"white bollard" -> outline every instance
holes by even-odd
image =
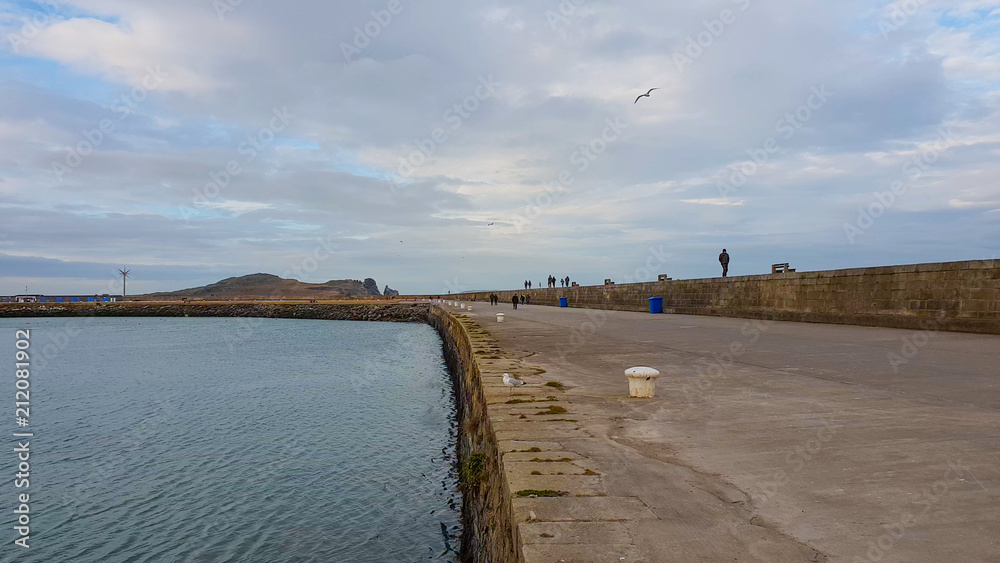
[[[464,303],[460,305],[461,309],[466,309],[466,305]]]
[[[625,373],[629,382],[629,396],[636,398],[653,398],[655,391],[655,381],[660,376],[660,372],[654,368],[646,367],[634,367],[626,370]]]
[[[503,313],[497,313],[496,316],[497,322],[500,323],[504,322],[505,316],[505,314]]]
[[[470,305],[466,308],[467,312],[472,312],[472,306]]]

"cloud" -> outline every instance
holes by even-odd
[[[737,206],[737,207],[745,205],[746,200],[738,200],[738,201],[727,198],[705,198],[701,199],[685,199],[680,201],[683,203],[719,206]]]
[[[309,255],[321,239],[337,246],[335,258],[322,264],[312,280],[370,276],[406,291],[441,292],[456,276],[470,287],[516,286],[523,278],[568,275],[582,282],[599,282],[614,272],[633,272],[652,244],[670,245],[672,278],[715,275],[717,247],[731,248],[747,272],[764,272],[777,256],[808,260],[811,267],[945,260],[969,254],[969,238],[985,253],[995,252],[1000,226],[996,212],[1000,114],[997,1],[930,2],[887,38],[878,29],[887,13],[862,0],[752,2],[716,35],[710,31],[723,6],[739,10],[741,2],[586,2],[562,18],[550,18],[550,5],[524,0],[473,4],[451,0],[429,4],[409,2],[385,24],[372,20],[388,6],[384,0],[354,2],[241,3],[221,20],[209,1],[189,0],[152,4],[118,0],[69,0],[57,9],[17,3],[0,26],[5,43],[0,99],[0,252],[56,262],[45,270],[10,261],[0,271],[0,293],[23,290],[24,277],[48,278],[77,261],[153,268],[143,282],[156,289],[176,289],[171,267],[206,277],[265,270],[280,273]],[[847,245],[841,226],[895,181],[906,181],[907,190],[858,246]],[[819,84],[835,94],[786,138],[777,125],[802,107]],[[942,127],[954,130],[951,145],[914,178],[905,167],[932,147]],[[679,69],[674,57],[706,32],[712,37],[688,66]],[[935,244],[914,244],[916,219],[935,221]],[[38,29],[14,50],[9,35],[23,34],[21,16],[35,17]],[[744,167],[749,173],[734,193],[720,193],[719,183]],[[341,43],[353,44],[369,25],[362,54],[345,61]],[[628,126],[611,144],[600,137],[609,119]],[[159,65],[166,77],[156,88],[142,88],[150,69]],[[271,120],[282,107],[296,117],[278,131]],[[473,100],[484,76],[493,78],[496,92]],[[764,163],[753,160],[770,137],[779,143]],[[60,176],[52,168],[79,153],[80,163]],[[656,85],[661,89],[634,105],[635,96]],[[114,130],[94,136],[107,119]]]

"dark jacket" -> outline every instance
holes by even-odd
[[[720,264],[724,265],[728,265],[730,261],[730,257],[728,253],[724,252],[720,254],[719,258]]]

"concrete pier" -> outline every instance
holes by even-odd
[[[910,330],[531,306],[509,310],[502,325],[492,318],[502,307],[480,306],[468,317],[489,334],[504,352],[480,360],[492,420],[508,482],[525,562],[717,562],[1000,561],[1000,336]],[[623,370],[636,365],[652,366],[662,373],[653,399],[630,399]],[[503,370],[534,385],[513,391],[497,383]]]

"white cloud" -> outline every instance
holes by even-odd
[[[507,283],[552,268],[598,282],[661,239],[676,247],[673,277],[714,274],[703,248],[756,246],[762,269],[774,253],[808,267],[831,267],[878,259],[844,251],[841,224],[855,217],[857,207],[901,177],[903,163],[926,150],[941,126],[953,125],[956,139],[869,234],[903,261],[940,260],[962,255],[968,238],[1000,240],[991,202],[999,201],[997,153],[1000,149],[1000,43],[981,11],[997,8],[997,1],[932,2],[888,41],[875,32],[882,4],[863,1],[754,3],[680,73],[672,58],[720,12],[717,3],[673,1],[587,4],[554,31],[543,4],[530,0],[505,0],[482,6],[456,0],[411,4],[377,35],[350,66],[340,51],[386,2],[243,3],[221,22],[208,1],[180,0],[153,4],[123,0],[72,0],[70,9],[48,22],[10,62],[10,80],[0,83],[0,207],[17,212],[2,228],[11,244],[34,256],[148,263],[213,265],[222,260],[235,270],[283,270],[295,256],[310,253],[325,232],[336,238],[341,253],[317,277],[371,277],[405,290],[440,291],[441,279],[459,276],[477,288]],[[807,101],[811,86],[827,84],[836,95],[761,165],[735,193],[721,194],[717,185],[776,133],[775,123]],[[51,170],[104,119],[114,119],[115,129],[60,183]],[[113,103],[142,83],[150,65],[160,65],[170,77],[124,120]],[[910,245],[903,224],[922,213],[939,213],[940,246]],[[233,161],[241,168],[192,218],[177,214]],[[419,149],[438,127],[449,137],[397,185],[400,159]],[[457,123],[448,120],[488,74],[501,83],[496,93]],[[598,139],[607,120],[618,117],[629,125],[620,139],[605,146]],[[296,117],[280,131],[269,131],[273,110],[286,106]],[[552,202],[539,200],[565,171],[572,179]],[[602,149],[583,166],[578,156],[591,145]],[[125,246],[114,237],[126,228],[136,240]],[[653,86],[661,89],[634,105],[635,97]],[[530,212],[530,223],[518,226],[512,218]],[[946,12],[962,25],[942,26]]]

